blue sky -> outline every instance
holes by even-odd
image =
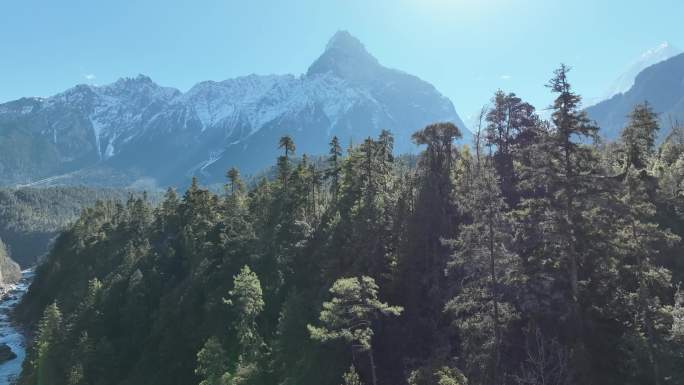
[[[328,39],[339,29],[346,29],[359,38],[383,64],[414,74],[432,83],[453,101],[459,113],[466,118],[486,103],[497,88],[514,92],[541,108],[549,104],[550,96],[544,86],[553,69],[563,62],[573,66],[572,80],[577,90],[588,97],[601,95],[606,87],[642,52],[666,40],[680,48],[684,47],[684,30],[681,26],[684,4],[683,0],[651,0],[647,2],[612,0],[230,0],[197,0],[191,1],[157,0],[80,1],[70,0],[7,0],[0,3],[0,102],[24,96],[48,96],[80,83],[106,84],[124,76],[147,75],[160,84],[185,90],[201,80],[219,80],[247,74],[303,73],[322,51]]]

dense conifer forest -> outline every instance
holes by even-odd
[[[112,189],[63,186],[65,187],[33,188],[0,188],[0,236],[11,250],[12,257],[23,266],[27,267],[36,262],[37,258],[46,253],[52,239],[56,237],[58,233],[75,221],[83,208],[92,206],[99,200],[111,201],[116,200],[126,200],[130,194],[141,194],[140,192],[130,191],[123,189]],[[156,202],[160,195],[155,192],[150,192],[150,202]]]
[[[272,384],[291,385],[455,385],[684,384],[684,293],[678,284],[684,279],[681,238],[684,234],[684,130],[676,126],[662,143],[657,143],[658,120],[647,103],[636,106],[618,142],[601,143],[597,128],[580,109],[580,98],[570,87],[567,67],[561,66],[548,84],[555,97],[549,120],[540,119],[534,107],[513,94],[498,91],[484,111],[472,145],[456,147],[461,128],[449,123],[436,123],[418,130],[412,138],[421,151],[417,158],[393,156],[393,136],[387,131],[348,148],[333,137],[325,165],[302,156],[295,163],[296,145],[290,137],[282,137],[276,175],[247,189],[237,169],[228,170],[224,193],[216,194],[194,183],[182,194],[169,189],[161,203],[153,207],[144,197],[134,197],[123,203],[100,202],[83,211],[79,219],[58,237],[16,315],[36,328],[35,337],[19,384],[176,385]]]

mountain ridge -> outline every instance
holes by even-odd
[[[608,138],[617,138],[621,130],[627,122],[628,116],[636,104],[648,102],[655,112],[659,114],[661,121],[661,138],[668,134],[670,121],[684,120],[684,52],[648,67],[642,71],[636,76],[635,83],[627,92],[615,95],[611,98],[586,109],[588,115],[600,125],[602,134]]]
[[[226,168],[237,166],[250,174],[266,166],[277,153],[276,140],[285,133],[293,135],[300,153],[325,154],[330,136],[337,135],[342,140],[359,141],[378,134],[382,128],[395,132],[396,152],[415,152],[409,134],[425,125],[437,121],[452,121],[460,127],[467,139],[469,133],[451,102],[432,85],[412,75],[382,66],[365,48],[361,42],[346,31],[340,31],[331,38],[323,52],[302,75],[250,75],[219,81],[198,82],[186,92],[159,85],[146,75],[120,79],[111,84],[100,86],[81,84],[48,98],[23,98],[0,105],[0,125],[15,134],[4,142],[30,150],[37,146],[43,148],[44,162],[33,162],[25,156],[21,160],[7,159],[5,170],[0,165],[0,183],[29,184],[47,180],[46,184],[84,182],[97,185],[127,185],[146,178],[163,185],[184,183],[191,176],[198,176],[206,182],[221,181]],[[19,172],[8,169],[18,165]],[[91,175],[103,174],[99,180]]]
[[[680,49],[666,41],[653,48],[642,53],[639,58],[634,61],[630,64],[629,68],[616,79],[603,96],[603,100],[609,99],[618,94],[627,92],[633,86],[638,74],[647,68],[682,53]]]

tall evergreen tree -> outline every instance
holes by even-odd
[[[329,167],[325,174],[331,179],[330,190],[333,202],[336,202],[339,191],[340,179],[341,165],[342,149],[337,136],[333,136],[329,145],[329,154],[328,163]]]
[[[242,192],[244,189],[244,184],[240,178],[240,174],[238,168],[233,167],[228,170],[226,175],[229,181],[229,190],[230,194],[234,194],[238,192]]]
[[[390,131],[351,147],[343,157],[338,140],[332,139],[325,181],[320,180],[319,162],[305,155],[295,163],[291,139],[285,140],[274,178],[263,177],[247,190],[235,169],[229,172],[224,194],[216,194],[194,181],[181,198],[171,189],[156,209],[140,194],[118,203],[98,203],[85,210],[58,238],[36,272],[34,283],[17,310],[17,317],[40,326],[19,383],[26,385],[41,383],[81,385],[162,384],[328,385],[368,383],[410,385],[521,384],[681,385],[684,380],[684,349],[682,345],[682,296],[672,284],[684,280],[684,265],[676,235],[684,235],[684,136],[675,129],[655,151],[657,120],[647,106],[638,107],[618,144],[589,145],[594,130],[584,116],[562,66],[550,84],[556,95],[551,122],[539,121],[531,107],[512,94],[497,93],[487,117],[487,141],[473,150],[456,145],[460,130],[450,122],[427,126],[412,137],[423,153],[394,157]],[[0,219],[9,218],[6,203],[41,194],[34,191],[8,192],[0,188]]]
[[[259,353],[263,346],[263,340],[258,330],[256,319],[263,310],[264,306],[263,296],[260,282],[256,274],[252,272],[248,266],[244,266],[241,270],[239,274],[234,277],[234,287],[229,294],[231,298],[226,300],[226,303],[234,307],[237,314],[237,322],[235,326],[238,340],[241,350],[241,358],[245,360],[253,360],[259,357]]]
[[[33,348],[35,352],[33,364],[36,378],[35,385],[43,385],[60,384],[62,380],[62,376],[59,363],[60,345],[63,331],[62,314],[55,302],[46,308],[38,327],[35,344]]]
[[[516,189],[518,177],[514,167],[514,161],[522,149],[531,145],[539,125],[539,119],[535,113],[535,108],[512,93],[507,94],[499,90],[492,99],[492,107],[487,113],[485,118],[487,123],[485,139],[488,147],[494,152],[493,156],[495,168],[500,178],[500,188],[504,198],[509,205],[513,206],[517,205],[519,198],[519,193]]]
[[[476,383],[497,385],[507,376],[501,370],[504,338],[511,322],[518,316],[512,301],[516,299],[524,280],[518,258],[512,251],[512,234],[513,224],[507,213],[507,207],[500,193],[496,172],[489,157],[484,166],[476,167],[480,171],[470,195],[466,196],[466,209],[473,221],[469,224],[461,226],[459,237],[451,243],[456,250],[449,264],[450,269],[455,277],[455,284],[458,295],[446,303],[445,310],[454,316],[454,324],[458,328],[463,350],[464,365],[468,378]]]
[[[351,345],[353,356],[357,352],[366,352],[369,358],[373,385],[377,385],[376,366],[372,347],[373,327],[373,321],[381,315],[391,315],[396,316],[400,315],[403,309],[397,306],[391,306],[378,300],[378,287],[372,278],[366,276],[359,278],[343,278],[336,281],[330,289],[331,301],[324,303],[319,318],[322,326],[318,327],[310,325],[308,327],[312,339],[324,342],[340,339],[345,341]]]
[[[563,205],[559,232],[566,235],[562,241],[560,251],[568,263],[573,317],[577,322],[581,322],[578,303],[579,299],[579,253],[576,249],[577,239],[577,223],[580,219],[580,211],[575,206],[575,200],[579,190],[583,187],[581,182],[583,167],[592,167],[581,163],[586,162],[591,162],[591,151],[584,148],[574,141],[586,137],[594,138],[599,128],[591,123],[581,108],[581,97],[572,90],[568,77],[569,67],[561,65],[547,86],[558,95],[552,106],[552,117],[553,129],[550,139],[553,150],[550,155],[557,165],[558,186],[555,193]]]
[[[609,294],[608,282],[613,282],[614,275],[610,268],[614,264],[608,243],[602,241],[610,231],[610,205],[614,197],[594,147],[586,143],[595,137],[598,129],[581,109],[581,97],[572,90],[568,77],[569,68],[561,64],[547,86],[557,95],[551,108],[551,121],[535,130],[536,139],[533,145],[516,164],[520,166],[520,189],[524,198],[516,211],[515,248],[521,256],[525,273],[529,280],[526,290],[531,300],[524,305],[530,317],[541,325],[542,333],[550,338],[556,336],[572,347],[572,369],[578,377],[574,381],[588,381],[592,359],[587,350],[587,343],[594,344],[596,340],[588,336],[587,315],[584,308],[592,296],[603,299]]]
[[[206,342],[201,350],[197,354],[197,367],[195,371],[196,374],[204,379],[198,385],[225,385],[225,375],[228,369],[226,358],[226,353],[217,338],[211,337]]]
[[[401,252],[399,261],[400,277],[398,281],[399,290],[405,294],[401,298],[405,310],[405,326],[408,337],[405,342],[414,356],[414,360],[421,365],[436,352],[449,351],[449,347],[443,346],[450,341],[447,335],[448,323],[440,317],[429,316],[429,314],[441,313],[445,302],[446,282],[444,274],[450,252],[447,246],[443,244],[442,239],[454,237],[461,219],[459,210],[454,200],[457,160],[460,156],[454,141],[462,136],[459,128],[451,123],[438,123],[426,127],[413,134],[413,141],[424,149],[419,157],[417,166],[415,202],[411,203],[412,211],[407,221],[407,238],[411,240]]]
[[[648,105],[637,105],[631,114],[629,123],[622,133],[624,187],[622,199],[624,213],[619,217],[620,229],[617,234],[616,244],[620,246],[620,251],[623,258],[623,268],[622,285],[635,291],[634,306],[627,306],[634,309],[630,323],[635,335],[644,335],[643,347],[646,351],[652,372],[652,382],[657,385],[664,382],[664,375],[661,370],[659,351],[662,347],[662,338],[656,328],[661,300],[656,293],[666,291],[670,286],[671,273],[657,263],[658,254],[679,239],[670,232],[662,229],[653,220],[656,214],[655,199],[656,182],[647,170],[653,154],[656,134],[659,128],[657,118]]]
[[[678,287],[675,295],[673,308],[672,313],[673,320],[671,328],[670,333],[671,338],[678,343],[684,342],[684,294],[681,290],[681,287]]]
[[[290,135],[286,135],[281,137],[279,141],[279,148],[283,149],[284,155],[278,158],[278,168],[281,181],[286,191],[287,189],[288,179],[291,172],[290,155],[295,154],[295,145],[293,140]]]
[[[289,155],[294,154],[295,150],[295,145],[293,140],[291,136],[290,135],[286,135],[282,137],[281,137],[279,141],[279,148],[283,149],[284,153],[284,155],[289,161]]]

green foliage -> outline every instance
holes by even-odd
[[[203,379],[200,383],[200,385],[224,385],[223,378],[228,368],[226,353],[219,341],[214,337],[212,337],[207,340],[202,348],[197,354],[197,367],[194,372]]]
[[[241,270],[239,274],[234,277],[234,288],[229,292],[230,300],[223,300],[228,304],[234,306],[237,313],[237,322],[235,326],[237,331],[238,341],[242,349],[241,358],[252,360],[257,357],[263,343],[257,329],[256,319],[264,309],[264,302],[262,296],[262,290],[260,282],[256,274],[252,272],[248,266],[244,266]]]
[[[651,197],[655,196],[656,183],[647,171],[648,165],[654,151],[655,136],[658,129],[656,116],[647,105],[637,105],[630,117],[630,121],[622,136],[622,148],[624,148],[623,185],[621,201],[625,210],[617,222],[616,242],[621,246],[619,252],[623,260],[621,283],[625,288],[623,293],[623,309],[628,311],[625,322],[631,330],[631,348],[634,352],[631,358],[635,365],[643,365],[646,360],[652,373],[654,383],[659,383],[661,376],[660,352],[663,348],[663,339],[657,325],[661,323],[661,299],[653,293],[664,292],[671,289],[671,272],[656,262],[659,253],[676,244],[680,238],[653,221],[656,214],[656,207]],[[639,351],[644,352],[645,360],[640,356]]]
[[[307,326],[312,339],[323,342],[340,339],[351,345],[353,355],[355,351],[367,352],[369,357],[373,384],[377,385],[377,377],[372,344],[373,331],[372,322],[381,315],[390,316],[399,316],[404,309],[398,306],[391,306],[378,300],[377,296],[378,288],[373,278],[365,276],[358,278],[340,278],[330,287],[331,301],[324,303],[319,317],[322,327]]]
[[[674,305],[672,310],[672,314],[673,320],[671,329],[670,334],[672,339],[678,342],[684,342],[684,295],[681,291],[681,288],[678,288],[675,297]]]
[[[291,136],[287,135],[284,136],[279,139],[279,148],[283,149],[284,153],[285,153],[284,157],[289,157],[290,154],[294,154],[295,149],[295,145]]]
[[[413,371],[412,371],[407,380],[408,385],[468,385],[468,380],[460,370],[447,366],[440,366],[434,367],[430,366],[426,366]]]
[[[519,182],[519,170],[515,170],[515,162],[520,160],[526,148],[533,144],[537,138],[540,125],[539,117],[535,113],[535,108],[512,93],[507,94],[502,91],[497,91],[492,99],[492,107],[485,115],[486,124],[484,137],[486,145],[492,152],[493,147],[497,150],[490,155],[500,179],[501,191],[508,204],[514,207],[518,202],[520,197],[515,185]],[[478,155],[477,162],[482,161]]]
[[[443,367],[438,370],[436,374],[437,380],[437,385],[467,385],[468,383],[466,378],[459,370],[452,368],[447,367]]]
[[[512,322],[518,318],[518,311],[513,303],[522,290],[524,278],[519,257],[510,251],[513,247],[512,238],[513,221],[506,213],[507,207],[500,193],[498,181],[492,165],[475,163],[473,171],[479,174],[468,194],[465,207],[473,221],[461,227],[459,238],[451,242],[456,251],[448,265],[453,275],[453,283],[458,294],[446,303],[444,310],[452,315],[454,326],[458,329],[461,341],[463,365],[469,378],[478,383],[499,383],[502,357],[505,352],[504,339]]]
[[[634,167],[638,169],[642,169],[646,167],[648,161],[653,155],[656,136],[659,129],[657,116],[647,103],[636,105],[630,115],[630,119],[628,124],[621,133],[621,137],[624,150],[624,168]]]
[[[363,384],[357,372],[355,366],[351,365],[348,371],[343,374],[342,379],[342,385],[363,385]]]
[[[371,339],[373,335],[372,321],[380,315],[389,315],[398,316],[404,310],[398,306],[391,306],[378,300],[377,295],[378,287],[372,278],[364,276],[360,278],[342,278],[337,280],[330,289],[331,301],[324,303],[319,318],[322,326],[318,327],[309,325],[308,328],[312,338],[323,342],[331,340],[341,339],[362,351],[371,350]]]
[[[238,169],[233,167],[233,168],[229,169],[227,173],[227,177],[229,181],[228,190],[230,194],[242,193],[245,187],[244,184],[240,178],[240,174]]]
[[[0,238],[4,239],[14,257],[20,265],[27,267],[48,251],[50,241],[77,219],[82,209],[92,207],[99,201],[125,201],[131,194],[140,195],[134,191],[107,189],[100,189],[81,187],[51,187],[49,188],[0,188]]]
[[[657,148],[654,139],[658,127],[648,106],[637,106],[619,142],[601,146],[590,142],[598,130],[586,118],[568,79],[568,67],[562,66],[549,84],[556,97],[549,122],[540,119],[532,106],[510,93],[496,92],[491,109],[484,112],[485,134],[473,149],[454,145],[461,131],[451,123],[431,124],[412,136],[422,151],[419,156],[394,156],[392,135],[386,130],[342,152],[340,141],[332,137],[328,158],[294,157],[295,145],[287,135],[278,143],[284,151],[271,173],[246,187],[236,169],[229,170],[224,194],[217,195],[194,182],[182,195],[169,188],[159,206],[143,194],[126,199],[88,204],[85,190],[0,190],[0,215],[24,230],[64,228],[43,263],[37,267],[35,281],[15,313],[18,318],[38,328],[20,384],[174,385],[203,384],[287,385],[390,384],[432,385],[567,384],[646,385],[684,384],[682,293],[675,289],[684,278],[680,239],[684,234],[684,136],[678,128]],[[61,198],[68,207],[53,216],[44,211]],[[86,206],[77,218],[72,212],[76,201]]]
[[[62,315],[56,303],[53,303],[45,309],[37,329],[37,333],[32,354],[33,369],[35,373],[35,382],[37,385],[60,384],[59,361],[59,356],[62,333]]]

